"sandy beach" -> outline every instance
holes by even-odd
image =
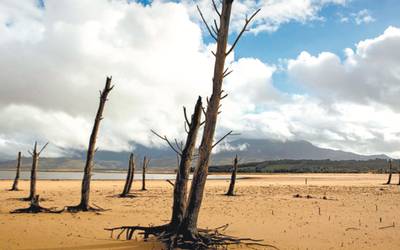
[[[273,245],[280,249],[400,249],[400,242],[397,237],[400,233],[400,187],[396,185],[387,186],[382,184],[386,179],[386,175],[366,174],[277,174],[273,175],[246,175],[247,179],[237,180],[237,196],[229,197],[224,195],[229,184],[227,180],[208,180],[200,218],[200,226],[204,228],[214,228],[228,223],[227,235],[263,239],[265,243]],[[170,218],[172,198],[172,186],[165,181],[147,181],[147,191],[137,191],[141,184],[134,181],[135,198],[118,198],[114,196],[121,192],[124,181],[93,181],[91,202],[99,206],[111,210],[98,214],[94,213],[30,214],[9,214],[12,209],[27,207],[29,203],[17,200],[28,195],[29,181],[19,181],[22,191],[14,192],[8,191],[13,181],[0,181],[0,249],[163,249],[157,242],[143,243],[140,238],[130,241],[111,239],[109,233],[104,228],[123,225],[155,225],[165,223]],[[79,203],[80,181],[47,181],[38,180],[38,192],[44,200],[41,204],[46,207],[62,207]],[[394,183],[398,182],[397,175],[392,178]],[[294,198],[298,194],[304,198]],[[247,249],[239,246],[234,248]],[[307,194],[313,198],[307,199]]]

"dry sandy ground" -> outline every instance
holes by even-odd
[[[223,196],[229,182],[221,180],[208,181],[205,198],[200,216],[200,226],[211,228],[230,223],[226,233],[230,235],[265,239],[265,243],[271,244],[281,249],[400,249],[400,212],[400,190],[398,185],[387,186],[381,185],[387,177],[383,175],[361,174],[305,174],[303,175],[258,175],[253,179],[242,179],[237,182],[237,196],[231,197]],[[136,191],[139,187],[139,182],[134,183],[136,198],[116,198],[112,196],[121,192],[123,181],[92,181],[92,202],[102,207],[112,209],[99,215],[94,213],[62,214],[9,214],[12,209],[27,207],[27,202],[19,201],[15,198],[27,197],[29,182],[21,181],[20,186],[24,191],[12,192],[5,190],[11,186],[11,181],[0,181],[0,249],[162,249],[156,242],[144,243],[139,240],[133,241],[113,240],[103,228],[122,225],[144,225],[165,223],[169,219],[172,195],[172,188],[166,181],[151,181],[147,183],[148,191]],[[47,207],[61,207],[78,203],[80,188],[80,181],[42,181],[38,180],[38,193],[47,200],[41,204]],[[293,198],[294,194],[310,195],[316,198]],[[309,185],[304,185],[306,177]],[[321,199],[325,195],[328,199]]]

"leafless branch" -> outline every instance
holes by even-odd
[[[229,55],[234,49],[244,32],[247,31],[247,27],[254,17],[259,13],[261,9],[259,9],[253,13],[250,18],[246,18],[245,23],[245,24],[240,32],[236,38],[233,44],[226,54],[227,55]]]
[[[215,11],[218,15],[220,18],[221,14],[220,11],[219,11],[215,2],[215,0],[212,0],[212,3]]]
[[[179,150],[181,153],[182,151],[182,142],[180,145],[177,140],[178,139],[174,139],[175,143],[175,144]]]
[[[231,70],[225,73],[224,74],[223,76],[224,78],[231,74],[233,71],[234,70]]]
[[[229,132],[219,139],[217,142],[213,144],[212,148],[213,148],[223,141],[223,140],[229,136],[236,135],[240,135],[237,133],[233,133],[233,131],[229,131]]]
[[[202,20],[206,27],[211,37],[216,41],[218,41],[217,37],[215,36],[210,28],[203,15],[203,14],[200,9],[198,5],[197,4],[197,9],[200,15]]]
[[[46,148],[49,143],[48,141],[41,149],[38,154],[39,156],[45,148]]]
[[[187,123],[185,121],[184,123],[184,128],[186,133],[189,133],[189,131],[187,127]]]
[[[191,123],[190,123],[188,118],[187,115],[186,107],[185,106],[183,107],[184,117],[186,122],[189,127],[191,126]]]
[[[171,180],[167,179],[166,181],[174,187],[174,184]]]
[[[215,26],[211,26],[211,29],[217,37],[218,34],[218,31],[213,27]]]
[[[218,35],[219,31],[219,28],[216,20],[214,18],[213,23],[214,21],[214,27],[217,32]]]
[[[158,133],[153,130],[151,130],[151,132],[161,139],[167,142],[167,143],[173,151],[179,155],[180,156],[181,156],[181,152],[179,152],[179,149],[176,149],[169,140],[166,136],[162,136],[158,134]]]

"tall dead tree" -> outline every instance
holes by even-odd
[[[39,205],[39,195],[36,194],[36,174],[40,155],[47,146],[49,144],[47,143],[43,146],[39,152],[38,153],[37,147],[37,143],[36,141],[32,152],[29,151],[32,157],[32,163],[30,189],[30,196],[26,199],[24,200],[28,200],[30,201],[30,205],[28,208],[24,208],[18,209],[11,211],[11,213],[38,213],[42,212],[47,213],[60,213],[64,210],[55,211],[54,208],[45,208]],[[19,154],[19,159],[20,157],[20,152]]]
[[[185,120],[184,125],[186,133],[187,133],[186,142],[184,146],[175,139],[175,144],[171,143],[166,136],[162,136],[152,130],[154,134],[166,142],[177,155],[178,162],[178,166],[175,184],[169,182],[174,185],[173,201],[172,214],[170,223],[165,226],[166,230],[175,234],[182,222],[187,205],[187,186],[189,178],[190,169],[196,144],[197,136],[201,124],[201,115],[203,110],[201,97],[199,96],[194,109],[194,112],[190,120],[187,115],[186,108],[183,107],[184,118]]]
[[[150,161],[151,160],[146,158],[148,157],[144,156],[142,167],[142,189],[140,190],[145,191],[146,189],[146,172],[148,165]]]
[[[16,175],[11,189],[9,190],[12,191],[18,191],[19,189],[18,190],[18,185],[20,174],[21,158],[21,152],[18,152],[17,162],[16,171]]]
[[[133,153],[131,153],[129,159],[128,170],[126,180],[123,191],[120,195],[121,197],[125,197],[129,196],[129,195],[134,177],[135,164],[134,157]]]
[[[47,147],[48,143],[47,143],[42,147],[40,151],[37,150],[37,142],[35,142],[34,147],[32,153],[30,150],[29,152],[32,157],[32,164],[30,180],[30,194],[28,198],[25,200],[29,200],[30,201],[35,198],[36,194],[36,183],[37,171],[39,160],[40,155],[45,148]]]
[[[234,191],[236,179],[237,172],[238,166],[238,159],[237,155],[236,155],[233,162],[233,165],[231,179],[228,191],[227,191],[226,195],[230,196],[234,196]]]
[[[387,182],[384,184],[389,185],[391,183],[392,173],[392,161],[390,158],[388,162],[389,164],[389,173]]]
[[[80,205],[67,207],[67,210],[72,212],[83,211],[99,210],[98,208],[94,208],[89,205],[90,187],[93,166],[94,164],[94,158],[96,150],[96,142],[101,120],[103,119],[103,113],[105,105],[108,95],[114,86],[111,85],[112,77],[107,77],[104,89],[100,93],[100,100],[99,105],[95,119],[94,124],[90,137],[88,149],[87,151],[86,162],[84,170],[84,174],[82,182],[81,191],[81,200],[79,204]]]
[[[227,50],[227,45],[229,33],[229,27],[233,0],[222,0],[222,10],[219,12],[214,3],[214,8],[219,17],[219,24],[212,31],[205,20],[202,13],[198,7],[199,13],[207,28],[210,34],[217,43],[217,49],[215,54],[215,63],[214,68],[212,93],[211,97],[207,103],[207,110],[205,116],[205,122],[202,139],[199,149],[199,156],[194,173],[190,191],[188,204],[183,222],[181,226],[180,230],[186,239],[198,240],[200,238],[197,226],[198,219],[203,197],[205,185],[208,173],[208,169],[211,152],[215,144],[213,143],[218,114],[219,114],[220,100],[227,96],[223,94],[222,86],[224,78],[232,72],[227,67],[225,70],[225,62],[226,58],[234,49],[243,33],[247,30],[247,27],[251,21],[260,10],[257,10],[250,18],[246,18],[245,23],[229,50]]]

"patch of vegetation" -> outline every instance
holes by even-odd
[[[384,159],[377,159],[364,161],[352,160],[333,161],[328,159],[326,160],[278,160],[258,162],[254,162],[239,164],[238,172],[245,173],[366,173],[370,172],[375,173],[385,173],[388,168],[388,162]],[[220,165],[218,166],[210,166],[209,171],[214,173],[219,172],[230,172],[233,165]]]

